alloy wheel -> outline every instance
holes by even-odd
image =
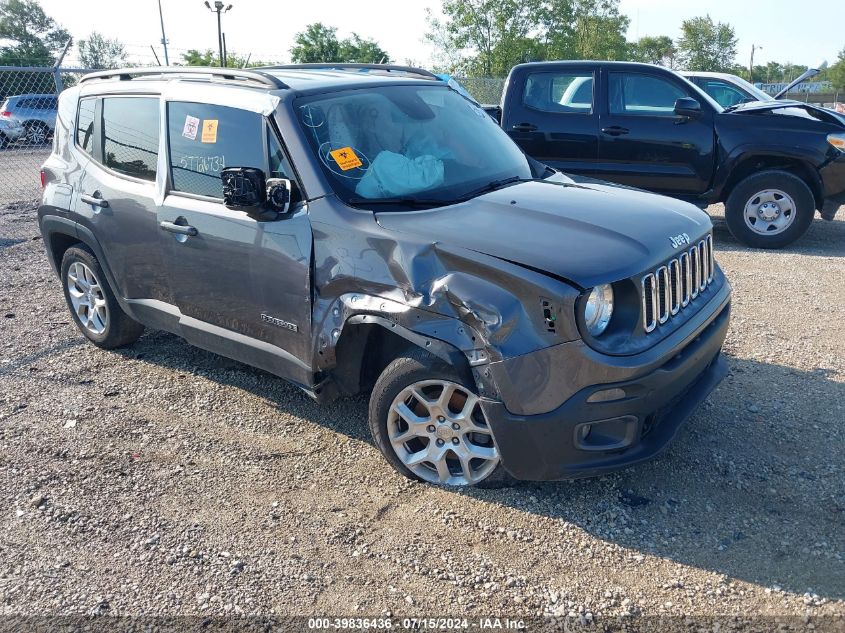
[[[490,429],[479,404],[479,397],[458,383],[446,380],[426,380],[414,383],[401,391],[394,400],[388,413],[387,430],[391,446],[403,464],[417,476],[428,482],[457,486],[477,484],[491,475],[499,464],[499,455]]]
[[[107,328],[109,315],[106,299],[99,281],[91,269],[84,263],[78,261],[72,263],[68,269],[66,281],[69,296],[74,312],[83,326],[89,331],[98,335],[102,334]]]

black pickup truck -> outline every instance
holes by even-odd
[[[794,241],[807,230],[817,209],[829,221],[845,201],[845,116],[809,104],[785,100],[746,103],[724,109],[698,87],[669,69],[639,63],[578,61],[529,63],[514,66],[507,80],[501,104],[486,109],[530,156],[567,173],[620,183],[685,199],[702,207],[724,201],[728,227],[737,239],[753,247],[780,248]]]

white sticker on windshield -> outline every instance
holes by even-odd
[[[191,140],[195,140],[198,132],[200,123],[200,119],[187,114],[182,133],[182,136]]]

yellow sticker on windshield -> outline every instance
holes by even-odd
[[[218,120],[204,120],[202,124],[201,143],[216,143],[217,137]]]
[[[352,149],[351,147],[345,147],[340,149],[331,151],[330,154],[340,168],[345,171],[360,167],[362,166],[362,162]]]

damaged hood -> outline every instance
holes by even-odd
[[[706,214],[690,204],[638,190],[606,184],[572,185],[544,182],[523,182],[455,205],[420,211],[378,212],[375,219],[386,229],[411,234],[416,237],[475,251],[558,277],[584,288],[633,276],[668,259],[681,249],[673,247],[672,238],[685,234],[691,241],[699,239],[711,229],[711,221]]]

